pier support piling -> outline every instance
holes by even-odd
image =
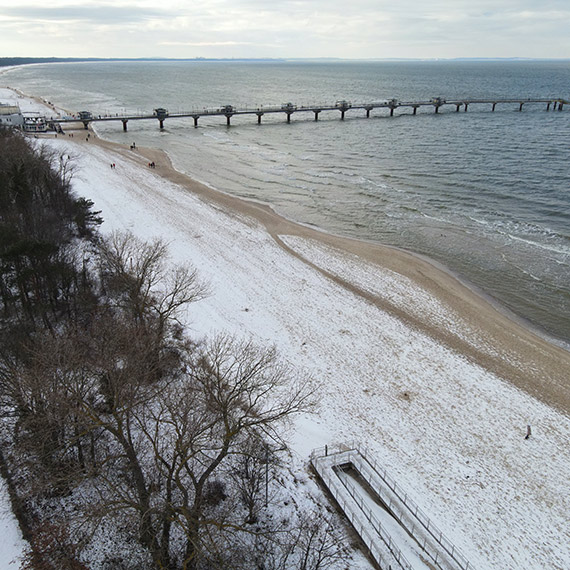
[[[435,114],[439,114],[439,108],[446,105],[455,106],[455,111],[460,113],[462,105],[466,113],[470,105],[490,105],[493,113],[498,104],[514,105],[519,104],[518,111],[523,112],[525,103],[544,104],[547,112],[552,111],[563,111],[565,106],[570,105],[570,100],[562,98],[554,99],[543,98],[475,99],[456,99],[448,101],[440,97],[435,97],[429,100],[400,101],[396,99],[390,99],[384,102],[370,102],[355,104],[342,100],[330,105],[314,106],[298,106],[291,103],[266,107],[260,106],[253,108],[237,108],[231,105],[227,105],[216,108],[194,109],[187,113],[180,112],[169,114],[168,110],[163,108],[155,108],[153,114],[128,115],[125,111],[123,114],[103,115],[96,115],[87,111],[83,111],[72,117],[67,117],[60,120],[60,124],[75,123],[82,124],[87,131],[91,122],[113,120],[122,123],[123,131],[127,133],[129,120],[150,119],[158,120],[160,130],[164,129],[164,122],[168,117],[185,118],[193,117],[193,126],[197,129],[199,120],[203,116],[225,116],[227,126],[231,126],[231,118],[234,114],[243,115],[257,115],[257,124],[262,124],[262,115],[269,114],[285,113],[287,123],[291,123],[291,116],[294,112],[309,113],[314,113],[314,121],[318,121],[321,111],[340,111],[340,119],[344,121],[346,112],[351,109],[365,110],[367,119],[371,117],[371,112],[375,109],[389,109],[389,116],[393,118],[396,108],[411,108],[413,116],[417,114],[418,109],[429,111],[429,107],[433,105]]]

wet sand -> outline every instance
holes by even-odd
[[[140,148],[133,150],[121,145],[100,139],[92,132],[88,143],[83,129],[67,130],[76,133],[73,141],[81,144],[98,144],[120,154],[144,168],[152,161],[157,165],[154,172],[183,187],[200,198],[241,216],[247,216],[260,223],[280,246],[341,286],[391,314],[471,361],[566,414],[570,416],[570,353],[509,316],[501,309],[444,269],[422,257],[400,249],[333,235],[293,222],[277,214],[268,206],[229,195],[200,183],[175,169],[164,152],[156,149]],[[381,294],[373,294],[360,288],[350,281],[350,275],[345,278],[334,275],[305,259],[286,245],[280,236],[295,236],[316,240],[323,244],[406,276],[459,315],[470,333],[485,339],[485,343],[469,342],[466,337],[435,323],[431,319],[396,305]]]

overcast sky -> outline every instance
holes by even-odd
[[[401,58],[508,57],[570,58],[570,0],[217,0],[187,1],[169,0],[74,0],[0,0],[0,56],[75,57],[270,58],[290,57]]]

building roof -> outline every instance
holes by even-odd
[[[20,109],[18,106],[14,105],[4,104],[0,104],[0,115],[17,115],[21,114]]]

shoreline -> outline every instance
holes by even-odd
[[[163,154],[169,165],[174,170],[192,181],[209,189],[215,193],[220,193],[233,198],[268,208],[277,216],[291,223],[311,231],[337,238],[353,241],[411,255],[412,257],[422,260],[436,269],[445,273],[488,303],[506,318],[528,330],[545,341],[558,347],[570,353],[570,341],[554,335],[540,325],[517,313],[505,305],[497,298],[456,271],[447,266],[444,262],[436,260],[428,255],[396,245],[359,237],[352,237],[335,233],[313,224],[304,223],[289,217],[285,214],[276,210],[270,203],[252,198],[248,198],[220,190],[207,182],[194,177],[189,173],[179,170],[174,166],[168,151],[149,147],[142,147],[138,150],[158,151]],[[97,136],[98,140],[120,145],[122,144],[103,138],[94,128],[92,132]]]
[[[209,203],[214,203],[232,212],[250,217],[260,223],[281,248],[344,288],[372,303],[465,357],[542,401],[570,416],[570,390],[565,371],[570,369],[570,352],[562,339],[555,338],[510,310],[483,290],[457,275],[444,265],[426,256],[394,246],[337,235],[290,220],[274,211],[271,206],[260,202],[235,196],[196,180],[176,169],[167,153],[161,149],[138,147],[134,152],[125,145],[107,140],[99,136],[94,128],[89,128],[92,142],[132,159],[136,156],[161,165],[155,173],[180,186]],[[331,274],[307,260],[287,246],[281,238],[284,234],[316,240],[325,245],[358,257],[368,262],[405,276],[440,300],[461,316],[468,329],[476,331],[488,346],[476,346],[455,334],[433,324],[429,318],[419,317],[394,305],[380,295],[374,295],[355,286],[348,280]],[[8,88],[18,96],[31,99],[55,112],[60,110],[43,98],[26,95],[17,89]],[[68,128],[70,132],[86,133],[79,125],[76,129]],[[82,136],[73,142],[82,144]]]
[[[537,322],[511,308],[500,299],[487,290],[484,284],[475,284],[466,276],[447,266],[445,261],[433,258],[427,253],[422,253],[393,244],[389,244],[360,237],[351,237],[332,233],[321,227],[305,224],[276,211],[270,203],[256,200],[252,198],[244,198],[217,188],[207,182],[193,177],[192,173],[187,173],[182,170],[177,170],[181,175],[186,176],[194,182],[208,188],[214,192],[220,192],[225,195],[267,207],[277,215],[292,223],[325,235],[329,234],[337,238],[360,242],[409,254],[416,258],[425,261],[439,270],[448,274],[485,301],[505,317],[543,340],[560,348],[570,353],[570,340],[549,330]],[[70,113],[63,107],[56,108],[52,103],[41,97],[28,95],[16,88],[6,87],[19,96],[32,99],[41,105],[49,108],[54,113]],[[113,141],[106,139],[98,133],[95,124],[91,124],[89,128],[91,133],[97,136],[98,140],[112,143]],[[149,151],[156,150],[165,154],[165,158],[171,168],[176,169],[167,151],[156,148],[148,147]],[[120,146],[126,143],[116,142]],[[0,76],[4,70],[0,69]],[[84,130],[79,127],[80,133]],[[70,131],[75,129],[70,126]]]
[[[357,237],[352,237],[334,233],[316,225],[301,222],[278,211],[269,203],[251,198],[242,197],[219,189],[205,181],[195,178],[190,174],[177,169],[173,164],[170,156],[167,151],[148,147],[142,147],[138,150],[158,151],[163,154],[170,167],[193,182],[207,188],[215,193],[220,193],[226,196],[234,198],[239,201],[249,202],[267,208],[276,216],[285,220],[308,231],[313,231],[320,235],[325,235],[342,240],[347,240],[406,254],[423,261],[432,266],[437,270],[446,274],[486,302],[507,319],[527,330],[541,339],[570,353],[570,341],[554,335],[540,325],[517,313],[505,305],[482,287],[472,282],[466,277],[439,261],[425,254],[403,247],[374,240]],[[97,136],[98,140],[121,145],[100,136],[94,128],[93,132]]]
[[[336,235],[292,221],[276,213],[269,205],[231,195],[202,183],[175,169],[167,153],[159,149],[139,147],[134,151],[124,145],[103,139],[91,129],[93,143],[133,159],[153,161],[158,165],[155,173],[178,185],[207,202],[216,204],[235,214],[252,218],[261,225],[279,246],[339,285],[384,310],[463,356],[536,398],[570,416],[570,388],[567,381],[567,371],[570,367],[570,352],[550,338],[533,329],[532,325],[492,299],[439,263],[416,253],[392,246]],[[284,243],[282,236],[294,236],[313,240],[409,278],[419,287],[429,292],[459,315],[469,328],[486,341],[487,346],[476,346],[453,332],[433,324],[428,318],[412,314],[379,295],[371,294],[343,278],[335,275],[307,260]]]
[[[171,168],[193,181],[213,191],[241,200],[269,208],[275,215],[303,228],[322,234],[359,243],[367,244],[410,255],[415,258],[422,260],[436,269],[445,273],[478,296],[509,320],[517,324],[543,340],[570,353],[570,340],[556,335],[538,323],[510,308],[482,286],[474,283],[467,277],[438,260],[425,254],[400,246],[362,237],[353,237],[335,233],[315,224],[306,224],[277,211],[270,203],[252,198],[244,197],[221,190],[207,182],[194,177],[189,173],[177,169],[173,164],[168,151],[161,149],[148,148],[148,150],[156,150],[164,154]],[[93,131],[100,140],[121,145],[121,144],[101,137],[94,128]]]
[[[167,151],[148,147],[142,147],[138,150],[158,151],[163,154],[170,167],[193,182],[209,189],[215,193],[220,193],[226,196],[234,198],[239,201],[249,202],[267,208],[276,216],[285,220],[308,231],[313,231],[320,235],[325,235],[342,240],[347,240],[406,254],[423,261],[437,270],[442,272],[458,282],[491,306],[506,318],[545,341],[570,353],[570,341],[554,335],[544,328],[506,306],[498,299],[482,287],[475,284],[466,277],[455,271],[442,262],[435,259],[426,254],[419,253],[411,249],[370,239],[352,237],[334,233],[316,225],[305,224],[278,211],[269,203],[251,198],[246,198],[220,190],[214,186],[202,180],[195,178],[190,174],[177,169],[173,164]],[[93,132],[97,136],[98,140],[120,145],[102,137],[93,128]]]

